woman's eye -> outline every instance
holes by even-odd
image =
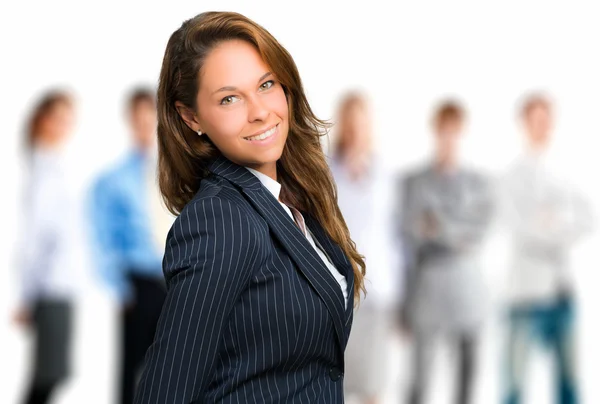
[[[262,90],[266,90],[270,88],[274,85],[274,81],[272,80],[270,80],[265,82],[260,86],[261,91]]]
[[[234,103],[238,101],[240,99],[236,96],[226,96],[228,97],[224,97],[221,101],[221,105],[229,105]]]

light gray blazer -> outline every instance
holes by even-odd
[[[483,176],[469,169],[460,168],[449,174],[440,173],[431,165],[406,176],[401,183],[402,201],[399,209],[401,216],[401,233],[405,250],[405,262],[407,270],[405,308],[409,320],[416,329],[425,332],[439,330],[469,332],[479,325],[485,314],[483,309],[485,292],[478,260],[480,247],[491,221],[493,202],[493,197],[488,180]]]

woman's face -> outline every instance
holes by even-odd
[[[533,107],[527,114],[525,118],[525,124],[529,140],[532,145],[537,148],[543,148],[549,143],[552,126],[552,120],[549,109],[547,107],[538,105]]]
[[[457,157],[459,144],[461,137],[461,133],[463,128],[463,124],[462,120],[454,118],[455,119],[447,119],[438,123],[436,134],[436,152],[439,160],[449,162],[453,160]]]
[[[134,105],[130,111],[130,124],[132,129],[134,141],[139,148],[146,149],[151,147],[154,145],[156,138],[157,115],[156,108],[153,102],[149,100],[140,100]]]
[[[276,163],[282,153],[288,134],[288,105],[286,96],[281,85],[254,47],[245,41],[233,40],[222,43],[209,53],[200,72],[200,87],[197,96],[197,110],[194,115],[198,127],[192,129],[203,131],[226,158],[240,165],[250,167],[273,177],[276,173]]]
[[[370,136],[371,136],[369,116],[365,106],[355,102],[346,107],[342,112],[340,119],[340,123],[342,127],[342,136],[346,136],[343,142],[348,149],[347,152],[359,152],[368,149],[370,144]]]
[[[60,101],[55,104],[41,120],[39,129],[40,131],[40,137],[43,138],[43,142],[49,144],[59,144],[66,140],[72,131],[74,126],[75,119],[74,108],[70,103]]]

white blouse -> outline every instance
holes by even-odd
[[[69,170],[64,160],[64,156],[58,150],[49,150],[35,149],[32,154],[28,182],[25,189],[24,214],[19,233],[18,259],[22,285],[20,299],[23,305],[33,304],[36,300],[45,298],[60,299],[68,299],[75,296],[78,272],[76,254],[78,250],[78,231],[81,219],[69,175]]]

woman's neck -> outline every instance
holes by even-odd
[[[267,176],[276,181],[277,181],[277,166],[276,162],[271,162],[273,163],[268,163],[257,165],[247,165],[247,167],[251,168]]]
[[[46,152],[59,152],[64,146],[64,142],[60,142],[53,139],[44,137],[40,137],[34,144],[34,148],[41,151]]]
[[[364,149],[360,150],[348,150],[338,155],[338,159],[342,164],[345,169],[355,181],[363,177],[367,172],[371,164],[372,156],[370,150]]]
[[[435,162],[435,170],[443,174],[448,174],[454,172],[457,168],[458,164],[456,158],[451,157],[447,156],[445,157],[438,157]]]

